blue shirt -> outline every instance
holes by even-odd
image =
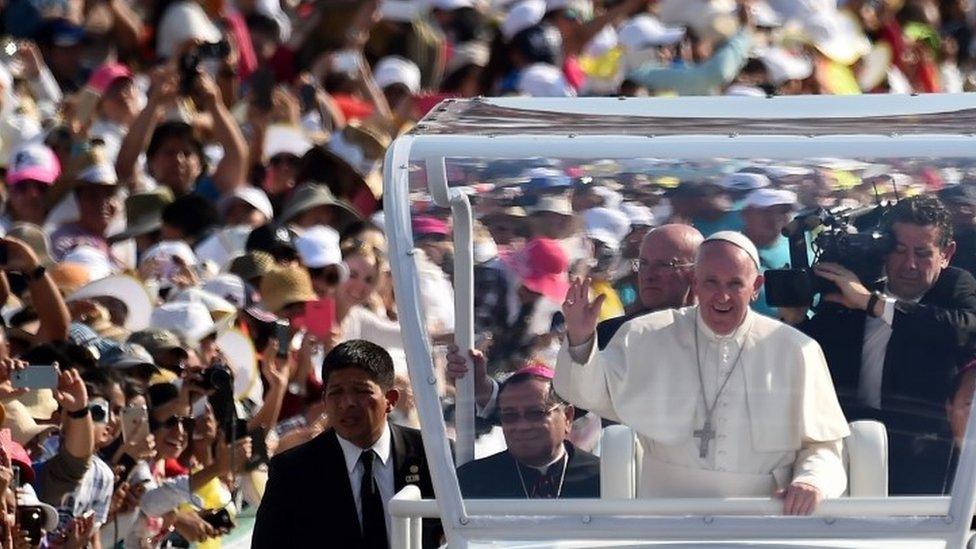
[[[717,232],[729,230],[742,232],[744,224],[739,211],[733,210],[726,213],[721,217],[713,221],[698,219],[692,220],[692,225],[706,238]]]

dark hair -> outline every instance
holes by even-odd
[[[192,193],[177,198],[163,209],[162,214],[163,223],[179,229],[183,237],[192,241],[201,239],[208,229],[219,224],[219,216],[212,202],[198,194]]]
[[[534,380],[540,380],[548,382],[548,392],[543,406],[548,408],[553,406],[566,404],[566,401],[561,398],[555,391],[550,379],[530,372],[517,373],[509,377],[500,384],[497,395],[497,402],[501,403],[501,398],[503,393],[508,387]]]
[[[190,142],[199,158],[202,165],[206,163],[206,157],[203,150],[203,145],[196,135],[191,125],[181,121],[169,121],[161,123],[157,126],[152,135],[146,151],[146,158],[150,159],[156,154],[166,141],[173,139],[185,140]]]
[[[953,228],[950,213],[939,199],[930,195],[919,195],[900,200],[887,212],[882,220],[883,226],[890,231],[894,224],[900,222],[923,226],[936,226],[940,231],[938,246],[944,249],[953,239]]]
[[[384,391],[391,389],[394,385],[395,376],[392,358],[384,348],[365,340],[357,339],[343,342],[332,349],[323,360],[322,369],[323,384],[327,386],[329,376],[334,371],[353,368],[366,372],[370,379],[378,384]]]
[[[123,382],[120,376],[116,370],[105,368],[91,368],[82,372],[81,376],[86,385],[95,388],[98,395],[108,399],[112,384],[122,386]],[[90,391],[89,396],[93,396]]]
[[[146,393],[150,412],[175,400],[179,397],[179,389],[172,383],[165,382],[153,384],[149,386]]]

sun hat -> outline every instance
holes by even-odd
[[[570,86],[561,69],[548,63],[535,63],[523,70],[519,79],[517,87],[519,93],[532,97],[572,97],[576,95],[575,90]]]
[[[759,270],[761,270],[759,255],[758,251],[754,243],[746,236],[742,233],[737,231],[719,231],[706,238],[703,243],[713,242],[718,241],[727,242],[743,250],[750,258]]]
[[[58,426],[50,424],[38,424],[28,408],[20,399],[16,398],[4,402],[5,416],[1,426],[10,430],[12,440],[22,446],[28,446],[32,440],[43,434],[48,434],[57,431]]]
[[[5,451],[10,459],[11,463],[20,466],[21,481],[28,484],[33,483],[35,476],[32,461],[29,455],[22,445],[13,440],[10,429],[5,429],[0,430],[0,440]]]
[[[256,279],[264,276],[274,267],[275,263],[274,257],[266,252],[258,250],[252,250],[232,260],[227,268],[228,272],[238,276],[246,282],[250,282]]]
[[[794,192],[787,190],[767,188],[760,188],[749,193],[745,198],[742,204],[743,209],[748,208],[766,208],[781,205],[788,205],[795,208],[797,201],[797,196]]]
[[[797,80],[804,80],[813,74],[813,61],[806,56],[794,54],[781,47],[769,47],[758,52],[758,58],[765,67],[771,84],[780,85],[788,81]]]
[[[261,281],[260,291],[262,298],[262,304],[267,311],[277,314],[288,305],[295,303],[312,301],[319,299],[313,290],[310,277],[306,269],[296,266],[280,266],[265,274]]]
[[[412,218],[412,225],[413,233],[418,236],[428,235],[449,236],[450,232],[447,222],[438,218],[427,216],[420,216]]]
[[[153,190],[131,194],[125,199],[126,227],[122,232],[109,236],[109,242],[114,243],[150,233],[162,228],[162,213],[164,208],[174,200],[173,193],[168,187],[160,186]]]
[[[400,84],[406,87],[409,92],[414,95],[420,92],[421,88],[421,73],[419,68],[414,62],[399,56],[388,56],[379,60],[373,70],[374,78],[378,86],[383,89],[396,84]]]
[[[57,157],[51,149],[42,143],[29,143],[14,151],[8,164],[8,169],[5,179],[7,185],[13,185],[28,180],[41,182],[51,186],[61,174],[61,167]]]
[[[218,327],[210,312],[203,303],[189,301],[166,302],[153,310],[151,318],[151,325],[155,328],[170,330],[191,344],[195,345],[208,336],[217,333]]]
[[[612,248],[619,248],[620,242],[626,237],[630,230],[630,221],[624,213],[618,210],[605,207],[596,207],[586,210],[583,214],[587,236],[600,241]]]
[[[194,302],[203,304],[214,319],[224,318],[227,315],[233,315],[237,313],[237,307],[232,303],[222,297],[205,290],[199,287],[189,287],[172,294],[167,301],[170,302]]]
[[[803,27],[804,33],[812,45],[821,53],[828,58],[844,66],[849,66],[871,51],[871,42],[864,34],[855,20],[835,10],[820,10],[813,13],[803,20]]]
[[[154,327],[132,333],[127,340],[128,343],[136,344],[147,350],[154,357],[158,357],[162,353],[174,351],[180,351],[183,355],[187,354],[179,337],[175,332],[154,326]]]
[[[301,214],[313,208],[321,206],[331,206],[338,217],[336,230],[340,230],[361,218],[350,205],[336,197],[328,187],[322,184],[309,182],[298,186],[286,203],[277,223],[283,226],[289,223]]]
[[[215,276],[203,284],[202,289],[212,294],[220,297],[232,304],[238,309],[242,309],[247,306],[249,302],[248,295],[248,289],[241,277],[231,273],[223,273]]]
[[[234,380],[234,396],[238,399],[248,398],[259,405],[263,400],[262,396],[263,386],[257,360],[257,353],[252,339],[236,329],[230,329],[220,334],[215,341],[216,345],[226,359],[226,363],[232,372]]]
[[[557,240],[543,238],[537,238],[530,241],[521,250],[501,257],[506,265],[520,278],[522,285],[532,291],[543,295],[556,302],[562,302],[570,286],[568,278],[569,259],[565,251]]]
[[[114,275],[88,283],[66,297],[64,301],[69,302],[106,297],[113,298],[124,303],[126,310],[126,316],[124,326],[127,330],[136,331],[149,327],[152,308],[151,298],[144,285],[136,278],[126,275]]]

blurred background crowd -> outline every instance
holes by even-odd
[[[976,4],[967,0],[3,0],[0,4],[0,232],[0,301],[4,328],[0,340],[0,486],[2,547],[153,547],[194,543],[217,548],[261,501],[268,457],[309,440],[328,427],[322,404],[321,358],[339,342],[360,338],[379,344],[393,355],[401,398],[391,416],[396,423],[418,427],[405,365],[382,216],[382,163],[387,147],[443,99],[514,95],[534,97],[903,93],[960,92],[976,89]],[[538,158],[487,164],[464,160],[448,165],[452,184],[465,186],[475,202],[476,329],[489,376],[503,376],[533,363],[552,366],[559,342],[559,308],[571,274],[590,275],[594,293],[607,295],[601,319],[640,311],[640,242],[647,229],[670,221],[692,224],[705,235],[721,229],[744,230],[774,268],[789,262],[781,231],[797,209],[873,203],[876,197],[943,192],[955,216],[959,267],[976,268],[976,201],[970,164],[879,163],[826,159],[802,165],[733,162],[704,166],[661,160],[575,163]],[[441,370],[454,327],[451,227],[448,213],[417,195],[413,224],[425,317]],[[479,417],[478,458],[505,448],[499,426]],[[594,448],[600,418],[582,416],[572,438],[582,448]],[[28,365],[57,365],[51,377],[23,379]],[[439,387],[450,419],[453,388],[443,372]],[[13,517],[14,501],[36,513],[32,520]],[[755,306],[768,315],[782,314],[761,300]]]

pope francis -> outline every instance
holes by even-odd
[[[840,496],[848,484],[841,456],[841,439],[850,433],[838,402],[822,351],[816,342],[793,328],[753,312],[749,305],[763,284],[756,247],[743,234],[725,230],[705,239],[697,255],[693,286],[700,303],[696,306],[655,312],[624,323],[603,352],[595,350],[594,333],[602,297],[589,301],[586,283],[575,280],[563,305],[568,339],[560,351],[554,382],[556,391],[571,403],[634,428],[644,451],[638,493],[640,497],[783,497],[785,514],[811,514],[823,498]]]

